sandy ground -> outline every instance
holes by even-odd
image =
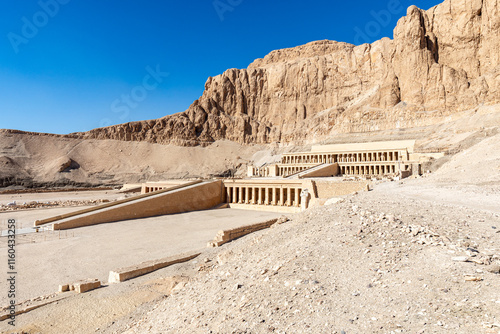
[[[124,283],[110,286],[79,296],[73,296],[18,317],[17,332],[40,333],[266,333],[500,333],[500,206],[492,207],[493,202],[500,203],[500,195],[489,193],[487,201],[471,204],[462,200],[464,193],[450,185],[431,187],[429,178],[380,183],[371,191],[345,197],[343,202],[290,215],[291,221],[242,238],[216,249],[207,249],[194,261],[162,270]],[[0,323],[0,330],[7,330],[5,323]],[[474,196],[485,196],[481,191]]]
[[[49,231],[19,236],[17,248],[18,260],[17,268],[19,279],[18,285],[19,291],[18,300],[25,300],[56,292],[60,284],[66,284],[89,278],[97,278],[104,282],[108,280],[109,271],[161,258],[205,248],[208,241],[212,239],[219,230],[233,228],[270,219],[280,215],[273,213],[227,209],[219,209],[156,217],[105,224],[63,231]],[[7,264],[7,249],[4,241],[0,246],[0,261]],[[9,299],[3,293],[0,297],[0,305],[5,306]],[[19,214],[18,221],[24,221],[24,216]],[[28,217],[33,212],[26,212]]]
[[[495,131],[459,132],[447,139],[430,138],[427,145],[460,146],[464,151],[435,163],[442,166],[434,173],[422,178],[376,184],[373,191],[347,196],[339,203],[290,215],[290,221],[267,230],[252,234],[215,249],[204,249],[202,255],[193,261],[161,270],[121,284],[112,285],[81,295],[69,295],[62,300],[17,317],[17,327],[13,329],[0,322],[0,331],[35,333],[355,333],[500,333],[500,137]],[[135,235],[129,235],[137,257],[154,254],[158,249],[147,250],[150,245],[136,242],[146,230],[151,232],[151,243],[164,246],[172,228],[184,233],[199,233],[199,227],[186,224],[164,221],[165,227],[164,234],[155,232],[159,225],[152,220],[130,225],[125,221],[122,230],[102,230],[105,225],[95,227],[85,235],[41,242],[39,246],[57,244],[57,258],[74,252],[75,260],[60,263],[78,269],[80,262],[86,267],[95,266],[101,253],[89,256],[95,247],[114,253],[110,246],[121,242],[104,238],[135,229]],[[101,275],[127,260],[128,254],[112,262]],[[78,242],[90,245],[90,252],[78,253]],[[200,250],[215,234],[211,232],[201,238]],[[39,277],[49,277],[54,268],[48,267]],[[36,243],[20,245],[20,249],[38,247]],[[266,154],[256,154],[264,160]],[[214,224],[220,218],[212,216]]]
[[[493,208],[487,203],[471,208],[451,199],[458,197],[452,189],[443,189],[433,197],[418,198],[419,180],[406,184],[390,183],[378,185],[374,191],[347,197],[343,203],[311,210],[292,216],[292,221],[269,230],[252,235],[226,246],[217,254],[213,256],[203,272],[193,278],[183,290],[124,326],[111,326],[105,333],[378,333],[500,333],[500,205]],[[466,257],[467,262],[456,262],[454,258]]]

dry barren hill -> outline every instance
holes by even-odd
[[[274,51],[262,59],[255,60],[247,69],[230,69],[218,76],[208,78],[203,95],[184,112],[154,120],[130,123],[98,129],[75,135],[88,139],[116,139],[191,146],[210,143],[216,140],[226,139],[240,143],[258,143],[312,141],[343,133],[371,131],[422,126],[448,121],[448,117],[481,105],[494,105],[500,102],[500,69],[499,65],[500,35],[499,3],[495,0],[448,0],[426,11],[410,6],[406,16],[400,19],[394,31],[394,39],[384,38],[372,44],[354,45],[327,40],[314,42],[293,48]]]
[[[129,182],[157,181],[172,178],[191,178],[217,176],[226,176],[237,171],[237,167],[248,162],[254,153],[262,149],[259,145],[245,146],[228,141],[218,141],[207,147],[184,147],[154,144],[143,142],[128,142],[112,140],[84,140],[60,136],[17,133],[0,130],[0,187],[16,186],[33,187],[45,187],[118,185]]]
[[[312,143],[336,143],[380,140],[417,139],[417,149],[456,153],[497,132],[500,125],[500,55],[500,21],[499,6],[496,0],[448,0],[426,11],[411,6],[394,30],[394,39],[384,38],[372,44],[354,45],[331,41],[319,41],[288,49],[273,51],[262,59],[257,59],[246,69],[231,69],[206,81],[204,94],[185,111],[155,120],[128,123],[65,136],[22,132],[13,130],[0,130],[0,186],[97,185],[171,178],[183,178],[244,173],[245,163],[261,164],[275,160],[279,154],[289,150],[307,150]]]

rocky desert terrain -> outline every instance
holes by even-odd
[[[443,152],[445,157],[423,164],[424,175],[396,181],[380,180],[372,183],[372,190],[333,199],[324,206],[284,217],[269,229],[246,236],[215,249],[205,248],[196,259],[131,280],[82,294],[59,298],[48,305],[18,316],[15,330],[0,322],[0,331],[8,333],[441,333],[500,333],[500,35],[500,6],[496,0],[448,0],[426,11],[411,5],[394,30],[394,37],[358,46],[332,41],[318,41],[288,49],[274,51],[243,69],[231,69],[207,80],[204,93],[187,111],[153,120],[123,124],[65,135],[30,133],[14,130],[0,130],[0,189],[8,192],[44,188],[116,188],[125,183],[179,179],[244,176],[247,164],[258,166],[277,161],[282,153],[308,150],[314,144],[347,143],[387,140],[416,139],[416,152]],[[66,205],[92,205],[104,199],[97,197],[73,198]]]
[[[387,181],[374,184],[372,191],[345,196],[335,203],[288,216],[272,228],[252,234],[215,249],[206,248],[194,261],[161,270],[134,280],[65,299],[18,317],[19,327],[15,332],[38,333],[273,333],[500,333],[500,134],[485,139],[451,158],[436,172],[422,177],[394,182]],[[471,163],[476,157],[485,157],[482,161]]]

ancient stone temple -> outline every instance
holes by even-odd
[[[258,176],[263,177],[300,177],[325,176],[345,175],[349,176],[353,175],[370,177],[375,176],[398,176],[402,178],[412,175],[418,175],[422,173],[420,165],[422,161],[429,158],[430,154],[414,153],[415,140],[394,141],[363,143],[325,145],[313,146],[310,152],[284,153],[280,163],[258,167],[249,166],[248,177]],[[320,170],[325,170],[326,175],[321,175]],[[332,168],[326,169],[330,165],[336,165]],[[307,175],[309,171],[314,175]]]

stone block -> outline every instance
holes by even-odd
[[[73,289],[70,288],[70,290],[74,290],[78,293],[84,293],[98,288],[101,286],[101,282],[97,279],[86,279],[88,280],[79,281],[75,283],[72,284]]]
[[[159,260],[155,260],[143,262],[141,264],[123,268],[118,269],[114,271],[110,271],[108,281],[110,283],[117,283],[125,281],[136,277],[141,276],[166,267],[172,265],[188,261],[200,255],[200,253],[190,253],[164,258]]]
[[[63,285],[59,285],[59,290],[57,290],[61,293],[64,292],[69,291],[69,285],[67,284]]]

